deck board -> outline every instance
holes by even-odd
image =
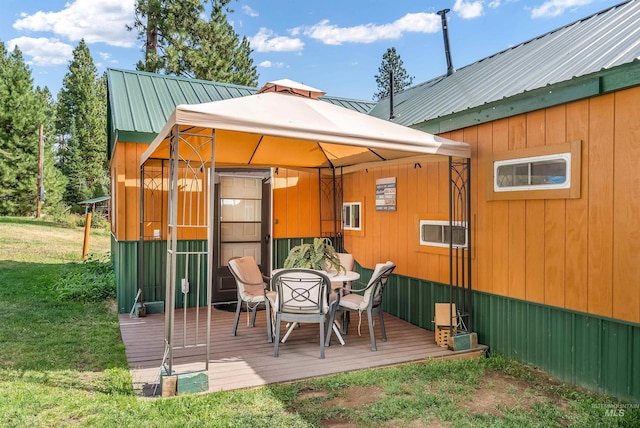
[[[454,352],[438,346],[435,342],[434,333],[420,328],[391,315],[385,313],[384,318],[388,341],[382,342],[379,329],[376,325],[377,352],[371,351],[366,314],[362,317],[361,337],[357,332],[358,315],[353,316],[343,347],[334,336],[331,346],[325,349],[325,360],[320,359],[318,324],[303,325],[295,330],[286,343],[280,344],[279,357],[273,357],[273,344],[267,341],[265,311],[258,312],[255,329],[248,327],[246,313],[242,313],[236,337],[231,336],[234,313],[222,310],[212,309],[211,344],[209,367],[209,391],[214,391],[256,387],[273,383],[280,383],[360,369],[385,366],[425,360],[429,358],[443,358],[464,357],[483,353],[487,348],[482,345],[471,351]],[[139,318],[130,318],[128,314],[121,314],[119,318],[122,338],[126,348],[126,354],[136,389],[140,391],[152,391],[159,382],[164,349],[164,314],[155,314]],[[174,350],[173,366],[175,372],[182,373],[195,370],[205,370],[206,346]],[[184,321],[183,310],[177,310],[175,315],[174,346],[182,343]],[[186,343],[195,343],[195,309],[188,309],[187,316]],[[200,342],[204,343],[206,336],[206,308],[202,308],[198,324]]]

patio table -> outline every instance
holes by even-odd
[[[333,271],[325,272],[330,280],[334,290],[341,289],[349,282],[358,280],[360,276],[359,272],[352,271],[340,272],[331,270]],[[335,320],[332,329],[342,346],[345,344],[344,340],[340,332],[336,321]],[[285,343],[287,339],[293,331],[297,325],[297,323],[291,323],[288,327],[287,332],[281,340],[281,343]],[[272,271],[272,274],[274,274],[284,269],[277,269]],[[332,284],[340,284],[339,286],[335,286]]]

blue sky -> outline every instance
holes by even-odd
[[[228,18],[239,35],[248,37],[254,50],[252,56],[259,73],[259,87],[269,81],[288,78],[325,91],[329,95],[370,101],[377,88],[374,77],[388,48],[395,47],[409,75],[415,77],[414,85],[446,73],[446,62],[439,10],[451,9],[447,16],[453,66],[459,68],[619,3],[624,0],[343,0],[306,1],[300,0],[238,0],[231,3],[234,11]],[[74,48],[82,37],[88,45],[100,73],[108,67],[135,70],[135,63],[143,57],[141,45],[134,32],[127,32],[125,25],[133,23],[135,0],[0,0],[0,39],[10,51],[17,43],[31,69],[35,85],[48,86],[55,96],[60,89]]]

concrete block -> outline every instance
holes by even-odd
[[[450,350],[457,351],[474,349],[478,346],[477,333],[473,332],[461,332],[448,337],[448,347]]]

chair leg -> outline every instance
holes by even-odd
[[[281,322],[281,317],[279,313],[276,316],[275,336],[274,341],[274,357],[278,357],[279,353],[280,334]]]
[[[375,336],[375,334],[373,324],[373,315],[371,310],[367,310],[367,314],[369,329],[370,334],[371,346],[372,351],[377,351]]]
[[[380,307],[379,309],[378,307],[379,321],[381,329],[382,336],[382,340],[385,342],[387,341],[386,332],[384,323],[383,318],[383,312]]]
[[[332,331],[333,325],[335,321],[335,311],[331,311],[328,318],[328,323],[327,327],[326,334],[325,346],[330,346],[331,337],[332,335]]]
[[[239,298],[237,302],[237,306],[236,310],[234,323],[232,332],[232,336],[236,336],[239,320],[242,302],[243,301]]]
[[[272,316],[271,312],[270,303],[268,299],[265,299],[266,311],[267,333],[268,337],[268,341],[270,344],[273,340],[272,329]]]
[[[350,319],[350,311],[346,310],[342,310],[341,315],[342,319],[341,320],[342,322],[340,330],[342,335],[347,335],[348,333],[348,327]]]
[[[325,339],[324,334],[325,326],[323,321],[319,321],[320,341],[320,358],[323,359],[325,358],[325,349],[324,351]]]
[[[257,303],[256,303],[253,308],[252,312],[251,327],[255,327],[255,322],[256,318],[257,310],[259,304]]]

